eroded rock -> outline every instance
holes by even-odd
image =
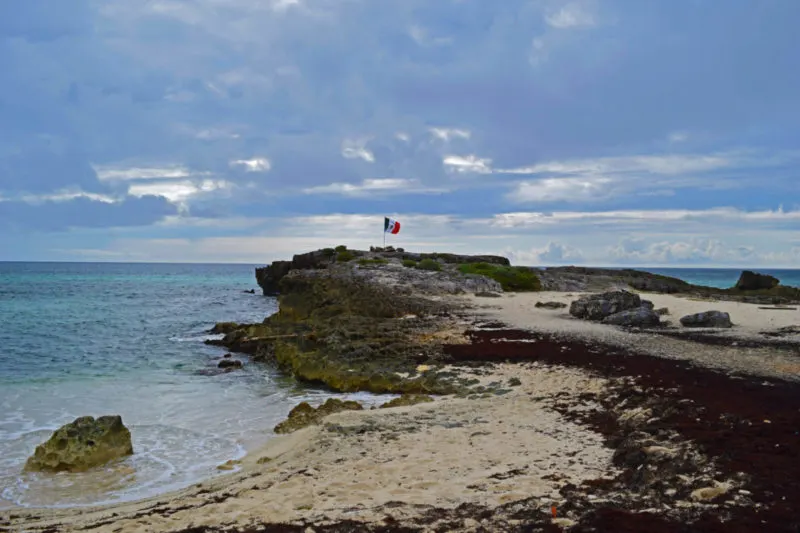
[[[721,328],[729,328],[733,326],[728,313],[715,310],[708,311],[685,316],[680,319],[680,323],[685,327],[698,327]]]
[[[102,416],[96,419],[90,416],[81,417],[55,431],[49,440],[37,447],[25,466],[25,471],[36,471],[59,472],[63,471],[78,472],[85,471],[123,457],[133,454],[133,449],[130,431],[124,425],[119,414],[109,416]]]
[[[643,307],[639,307],[641,308],[628,310],[613,314],[606,317],[601,321],[605,324],[632,327],[650,327],[660,325],[660,319],[659,315],[649,308]]]
[[[393,399],[381,405],[380,408],[389,408],[405,406],[409,406],[421,403],[431,402],[434,400],[430,396],[414,394],[406,394]]]
[[[329,415],[339,412],[349,410],[362,410],[363,406],[359,403],[354,401],[343,401],[335,398],[331,398],[316,409],[306,402],[302,402],[292,409],[289,414],[287,420],[280,423],[274,428],[275,433],[289,433],[314,424],[318,424],[322,419]]]
[[[589,295],[572,302],[569,312],[572,316],[583,319],[590,320],[601,320],[608,316],[628,310],[641,308],[642,302],[638,294],[620,290]]]

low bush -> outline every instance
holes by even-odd
[[[335,251],[338,252],[342,252],[347,251],[347,249],[346,245],[338,245],[340,246],[336,246]]]
[[[332,248],[325,248],[321,250],[322,255],[326,257],[333,257],[336,253],[336,251]]]
[[[337,259],[336,257],[337,262],[346,262],[350,261],[355,258],[355,255],[351,252],[347,250],[342,250],[344,251],[339,251],[337,254]]]
[[[461,273],[482,275],[490,278],[500,283],[504,291],[514,292],[533,291],[537,291],[541,290],[541,284],[539,278],[531,269],[523,267],[504,266],[485,263],[467,263],[459,266],[458,268]]]
[[[441,265],[434,259],[427,258],[421,260],[415,267],[422,270],[435,271],[441,271]]]
[[[374,266],[387,264],[389,262],[385,259],[379,258],[369,259],[367,258],[363,258],[358,261],[359,265],[363,266],[367,266],[374,265]]]
[[[412,259],[404,259],[402,262],[403,266],[409,268],[415,268],[417,265],[417,261],[416,261]]]

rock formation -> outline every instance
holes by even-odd
[[[749,271],[743,271],[740,276],[735,286],[735,289],[743,291],[766,290],[772,289],[778,286],[780,282],[779,279],[772,276]]]
[[[583,319],[600,321],[609,316],[623,311],[635,309],[642,307],[642,301],[638,294],[633,293],[626,291],[612,291],[602,293],[589,295],[572,302],[570,306],[569,313],[574,317]]]
[[[728,328],[733,327],[728,313],[714,310],[710,310],[710,311],[689,315],[680,318],[680,323],[685,327],[698,327],[721,328]]]
[[[105,464],[113,460],[133,454],[133,449],[130,432],[124,425],[120,416],[103,416],[96,419],[90,416],[81,417],[55,431],[49,440],[37,447],[25,466],[26,471],[40,471],[59,472],[63,471],[80,472]]]
[[[605,324],[632,327],[651,327],[660,325],[660,316],[650,308],[643,306],[637,309],[632,309],[606,316],[602,321]]]
[[[330,398],[316,409],[305,402],[299,404],[291,410],[286,420],[278,424],[273,430],[278,434],[289,433],[314,424],[317,424],[326,416],[339,412],[349,410],[363,410],[362,405],[354,401],[344,401],[334,398]]]

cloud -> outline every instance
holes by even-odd
[[[84,196],[77,196],[70,199],[63,198],[38,201],[34,203],[22,202],[8,202],[0,203],[0,227],[7,231],[26,231],[30,230],[49,231],[60,231],[71,228],[106,228],[130,226],[144,226],[152,224],[165,217],[177,213],[177,208],[165,199],[153,196],[143,196],[139,198],[129,198],[115,203]]]
[[[431,135],[436,139],[448,142],[455,139],[471,139],[471,131],[465,129],[453,128],[433,127],[429,129]]]
[[[443,165],[453,171],[461,173],[472,173],[487,174],[492,172],[491,167],[491,159],[485,158],[480,158],[472,154],[466,156],[450,155],[446,156],[443,160]]]
[[[334,183],[327,185],[308,188],[302,191],[307,194],[337,194],[349,196],[363,196],[372,195],[395,191],[399,194],[426,194],[443,192],[443,189],[428,188],[422,187],[418,180],[394,178],[374,178],[363,180],[360,184],[340,183]]]
[[[590,27],[595,25],[595,20],[591,13],[580,4],[575,2],[563,6],[557,10],[551,12],[545,16],[546,23],[553,28],[562,29],[581,27]]]
[[[177,179],[191,177],[194,173],[186,167],[181,165],[173,165],[175,166],[155,167],[130,167],[98,166],[94,167],[99,181],[117,181],[165,179]]]
[[[261,157],[259,158],[234,160],[230,162],[230,166],[243,168],[245,172],[268,172],[271,168],[271,162],[266,158]]]
[[[142,197],[151,196],[162,197],[176,204],[184,204],[189,200],[199,195],[211,193],[219,194],[222,191],[230,191],[233,187],[233,183],[223,180],[206,179],[201,181],[175,181],[155,182],[136,184],[131,185],[128,189],[128,194],[134,197]]]
[[[548,178],[536,181],[521,182],[515,185],[514,190],[508,193],[507,197],[511,202],[520,203],[570,202],[580,201],[585,202],[599,201],[609,196],[615,182],[609,178],[599,177],[575,178]]]
[[[373,153],[366,149],[366,144],[368,140],[364,139],[348,139],[344,141],[343,140],[341,152],[342,156],[347,159],[361,159],[367,162],[373,163],[375,160]]]
[[[583,259],[583,253],[579,250],[571,246],[562,243],[550,241],[542,249],[535,249],[528,251],[517,251],[509,250],[506,255],[510,257],[515,264],[540,265],[555,265],[569,263],[580,263]]]
[[[688,241],[664,241],[647,243],[641,238],[624,239],[616,246],[609,248],[609,256],[614,259],[628,263],[661,265],[674,263],[691,264],[717,263],[721,264],[732,263],[742,263],[756,258],[756,253],[753,247],[740,246],[734,247],[726,247],[722,241],[714,239],[692,239]]]

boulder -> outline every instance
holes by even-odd
[[[663,307],[661,308],[655,309],[655,313],[659,315],[660,316],[662,316],[670,314],[670,312],[668,308],[667,307]]]
[[[633,327],[648,327],[657,326],[661,323],[659,315],[649,308],[643,306],[637,309],[626,310],[605,317],[602,321],[605,324]]]
[[[733,326],[728,313],[714,310],[688,315],[680,318],[680,323],[685,327],[697,327],[720,328],[729,328]]]
[[[654,303],[651,301],[642,299],[641,302],[642,307],[652,310],[654,309]]]
[[[570,306],[569,313],[578,318],[590,320],[601,320],[608,316],[628,310],[641,308],[642,304],[641,298],[637,294],[626,291],[620,290],[586,296],[572,302]]]
[[[70,472],[82,472],[120,458],[133,454],[133,449],[130,431],[124,425],[119,415],[103,416],[96,419],[90,416],[81,417],[55,431],[49,440],[36,447],[34,454],[26,461],[25,471]]]
[[[240,368],[244,367],[242,361],[228,358],[223,358],[225,359],[220,360],[218,364],[218,368],[227,369]]]
[[[759,290],[768,290],[777,287],[780,283],[779,279],[772,276],[749,271],[743,271],[740,276],[735,286],[735,289],[746,291]]]

